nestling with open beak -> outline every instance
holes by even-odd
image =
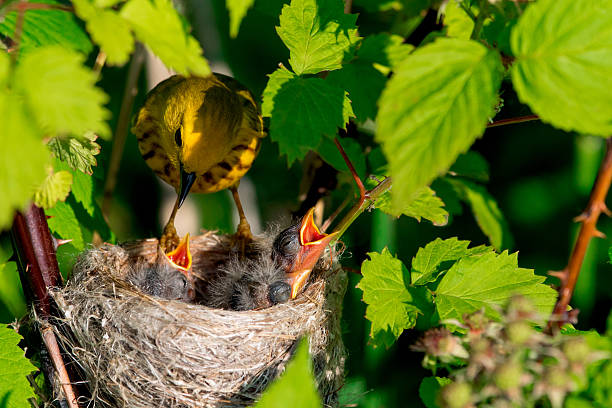
[[[205,301],[208,306],[234,310],[247,310],[264,308],[285,302],[296,297],[304,286],[312,270],[327,247],[337,235],[321,233],[315,224],[313,218],[313,210],[310,210],[302,220],[282,231],[277,235],[272,243],[268,242],[260,247],[261,251],[256,259],[232,259],[221,269],[222,275],[210,283]]]
[[[166,255],[158,245],[158,252],[156,261],[152,264],[144,262],[137,263],[128,276],[128,281],[137,287],[143,292],[147,294],[169,300],[178,300],[186,302],[194,301],[195,293],[191,271],[192,260],[189,246],[189,233],[180,242],[177,248]]]

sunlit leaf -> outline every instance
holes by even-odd
[[[406,58],[414,49],[413,45],[404,43],[404,38],[397,35],[393,35],[381,33],[365,37],[357,53],[358,58],[362,61],[378,64],[390,68],[394,67]]]
[[[12,408],[21,408],[31,406],[27,400],[36,396],[26,376],[38,370],[25,356],[25,351],[17,345],[24,338],[11,327],[5,324],[0,324],[0,367],[3,367],[0,371],[0,400],[3,404],[3,407]]]
[[[226,0],[226,6],[229,12],[230,20],[230,37],[236,37],[238,33],[240,25],[243,19],[246,15],[248,10],[253,4],[256,0]]]
[[[91,166],[96,166],[97,162],[95,157],[100,151],[100,147],[95,141],[97,136],[86,133],[85,137],[78,138],[74,137],[66,137],[60,136],[52,138],[48,143],[50,149],[54,156],[68,164],[72,168],[87,174],[91,175],[93,171]]]
[[[351,47],[358,39],[355,23],[357,15],[344,13],[344,3],[340,0],[319,1],[315,0],[292,0],[291,4],[283,7],[280,19],[280,25],[277,29],[278,34],[290,51],[290,57],[289,62],[295,73],[299,75],[339,69],[346,53],[350,52]]]
[[[345,128],[349,119],[353,114],[346,92],[342,89],[334,86],[320,78],[306,78],[298,77],[285,69],[278,69],[271,75],[263,95],[262,111],[264,116],[270,116],[270,136],[273,141],[278,142],[281,154],[286,154],[289,165],[295,160],[303,158],[310,150],[316,149],[324,135],[334,137],[338,128]]]
[[[512,30],[511,47],[516,59],[511,71],[513,84],[521,101],[527,104],[542,120],[562,129],[607,136],[612,133],[612,94],[610,90],[612,86],[612,1],[608,0],[539,0],[528,7]]]
[[[58,201],[64,201],[70,192],[73,178],[69,171],[59,171],[55,172],[51,171],[41,185],[34,194],[34,201],[36,205],[45,209],[51,208]]]
[[[257,408],[279,408],[283,407],[302,408],[320,408],[322,405],[316,386],[306,339],[302,339],[298,345],[292,360],[288,363],[284,372],[264,393],[261,398],[254,407]]]
[[[414,218],[420,222],[422,218],[429,219],[434,225],[441,226],[448,224],[448,213],[444,208],[444,203],[431,188],[426,186],[414,192],[413,196],[404,203],[397,206],[391,205],[391,198],[389,192],[384,193],[375,203],[375,207],[393,216],[397,217],[404,215]]]
[[[454,319],[461,321],[464,314],[474,312],[483,308],[487,316],[497,318],[499,307],[504,306],[512,296],[519,294],[531,300],[537,311],[544,317],[549,316],[557,298],[557,292],[549,286],[543,283],[545,278],[534,274],[532,269],[518,268],[518,258],[517,253],[511,254],[504,252],[500,255],[490,252],[480,254],[462,258],[450,268],[442,278],[436,292],[436,307],[441,320]]]
[[[179,15],[173,6],[170,0],[128,0],[121,10],[120,15],[129,22],[137,38],[148,46],[169,68],[173,68],[178,73],[186,75],[190,73],[195,75],[206,76],[211,73],[208,63],[202,56],[202,50],[196,39],[186,32],[185,27]]]
[[[97,78],[94,73],[83,65],[84,57],[78,53],[54,45],[39,48],[23,56],[15,72],[15,85],[25,96],[28,104],[34,114],[34,118],[39,124],[43,130],[53,135],[66,133],[80,135],[93,131],[105,136],[110,136],[110,130],[105,121],[108,117],[109,113],[104,106],[108,99],[107,95],[100,89],[95,86]]]
[[[59,238],[72,240],[71,244],[81,252],[84,248],[84,239],[80,224],[74,211],[68,203],[60,201],[59,200],[54,207],[46,211],[47,216],[50,216],[47,222],[52,233],[56,234]]]
[[[464,152],[484,131],[487,120],[493,112],[503,71],[499,55],[476,42],[457,39],[441,39],[418,49],[400,63],[382,95],[379,103],[377,139],[381,143],[389,164],[394,183],[392,194],[394,206],[400,206],[409,199],[415,190],[430,183],[434,178],[448,169],[460,153]]]

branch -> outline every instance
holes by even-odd
[[[492,122],[492,123],[487,124],[487,128],[497,127],[507,125],[527,122],[539,120],[539,117],[536,115],[525,115],[527,116],[522,116],[504,119]]]
[[[612,137],[606,140],[606,153],[602,162],[585,211],[575,219],[583,224],[582,225],[567,266],[562,271],[550,273],[561,280],[561,286],[559,290],[559,297],[548,325],[548,331],[552,333],[553,327],[560,328],[568,319],[567,308],[571,299],[588,245],[592,237],[604,237],[604,234],[596,229],[596,225],[599,215],[603,212],[607,215],[611,215],[606,205],[605,201],[612,179]]]

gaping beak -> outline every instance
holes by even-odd
[[[189,280],[190,278],[190,270],[192,263],[192,258],[189,247],[189,233],[184,236],[184,237],[180,242],[176,249],[166,254],[165,255],[169,263],[174,267],[182,271]]]
[[[314,208],[311,208],[303,218],[300,225],[299,236],[300,249],[294,262],[287,274],[288,282],[291,287],[291,299],[295,298],[306,282],[308,277],[318,260],[323,254],[325,249],[338,234],[338,231],[330,234],[321,233],[315,223],[313,218]]]
[[[185,172],[182,162],[180,165],[180,173],[181,179],[180,184],[179,199],[178,208],[181,207],[189,192],[192,186],[196,179],[196,174],[192,172],[190,173]]]

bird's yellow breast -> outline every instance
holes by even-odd
[[[218,191],[232,186],[247,172],[258,152],[261,138],[265,136],[262,119],[252,94],[232,78],[218,74],[205,78],[189,78],[174,76],[162,82],[149,93],[144,105],[138,113],[132,131],[137,137],[140,151],[147,164],[164,180],[178,189],[180,184],[180,164],[188,171],[198,175],[191,191],[205,193]]]

